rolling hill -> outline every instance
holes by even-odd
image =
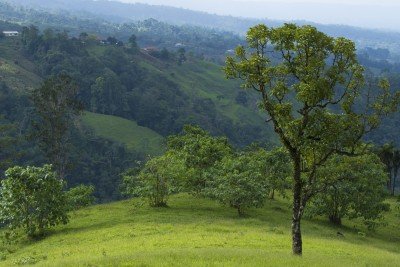
[[[67,1],[57,0],[1,0],[16,5],[45,10],[55,14],[65,14],[65,12],[69,12],[73,14],[79,14],[82,16],[95,17],[118,23],[129,23],[135,21],[145,20],[151,18],[164,22],[177,25],[192,25],[210,28],[216,28],[224,31],[228,31],[243,35],[250,27],[260,23],[264,23],[271,27],[275,27],[284,23],[284,21],[265,19],[258,19],[240,18],[229,16],[224,16],[166,6],[141,4],[142,3],[129,4],[116,1],[71,0]],[[354,27],[343,25],[327,25],[319,24],[308,21],[293,21],[299,24],[311,24],[330,35],[337,36],[342,36],[353,39],[360,47],[370,46],[375,47],[389,48],[398,54],[400,53],[400,47],[398,44],[400,40],[400,33],[383,31]]]
[[[283,199],[268,202],[265,208],[248,210],[246,217],[237,217],[236,210],[222,207],[214,202],[182,194],[171,197],[168,208],[150,208],[145,201],[137,199],[89,207],[69,214],[71,222],[67,225],[58,227],[51,231],[47,237],[41,240],[33,241],[22,238],[12,245],[0,245],[0,266],[5,266],[35,264],[35,266],[322,266],[395,266],[399,266],[400,258],[398,218],[395,214],[395,209],[385,215],[388,225],[373,232],[367,231],[359,222],[345,221],[343,227],[333,227],[323,218],[303,221],[304,244],[304,255],[300,258],[291,255],[290,242],[290,215],[289,200]]]

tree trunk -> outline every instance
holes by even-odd
[[[396,182],[396,181],[398,174],[398,168],[396,167],[395,166],[393,178],[392,191],[392,195],[395,196]]]
[[[241,217],[244,215],[243,211],[240,205],[238,205],[237,208],[238,216]]]
[[[298,157],[293,160],[294,167],[293,180],[294,178],[293,193],[293,205],[292,228],[292,251],[294,255],[302,256],[302,243],[301,226],[300,222],[301,222],[302,207],[301,206],[302,191],[301,172],[300,161],[300,157]]]
[[[388,168],[389,180],[388,178],[387,185],[388,191],[391,192],[392,186],[391,187],[392,181],[392,169],[390,168]]]
[[[337,225],[341,225],[341,218],[339,216],[335,215],[330,215],[329,217],[329,221],[334,224]]]
[[[269,197],[271,200],[275,200],[274,199],[275,190],[273,188],[272,191],[270,193]]]

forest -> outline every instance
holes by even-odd
[[[279,25],[256,24],[249,27],[245,37],[232,32],[190,25],[171,24],[153,19],[138,21],[120,21],[96,15],[87,20],[84,15],[57,14],[39,9],[19,8],[5,2],[0,4],[0,31],[19,31],[18,37],[0,36],[0,266],[35,264],[47,266],[134,265],[154,266],[165,265],[238,265],[264,266],[265,254],[272,259],[269,265],[316,265],[322,258],[333,260],[330,266],[399,265],[400,219],[399,177],[400,161],[399,137],[400,67],[396,50],[385,47],[360,46],[350,39],[325,33],[323,27],[290,23]],[[296,256],[304,255],[302,264],[295,258],[281,261],[291,253]],[[361,251],[368,251],[362,261],[358,261]],[[80,246],[74,247],[74,240],[79,240]]]

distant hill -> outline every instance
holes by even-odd
[[[77,14],[81,13],[92,14],[104,19],[119,23],[125,23],[153,18],[163,22],[179,25],[187,24],[218,29],[232,32],[243,35],[249,27],[259,23],[264,23],[270,26],[277,26],[283,24],[283,21],[239,18],[228,16],[222,16],[184,9],[165,6],[148,5],[139,3],[129,4],[112,1],[72,0],[67,1],[59,0],[1,0],[17,5],[43,9],[54,12],[60,12],[60,10],[65,10],[72,11]],[[361,48],[369,46],[374,47],[388,48],[393,52],[400,54],[400,33],[373,30],[341,25],[326,25],[318,24],[306,21],[294,21],[299,24],[311,24],[316,26],[321,30],[332,36],[342,36],[353,39]]]

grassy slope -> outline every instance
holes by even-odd
[[[24,92],[29,91],[41,85],[41,78],[34,73],[35,65],[22,56],[20,54],[18,46],[16,43],[18,39],[10,38],[6,38],[1,40],[0,41],[0,79],[6,83],[9,87],[20,92]]]
[[[276,137],[271,127],[265,124],[265,117],[258,109],[256,103],[258,97],[251,98],[249,107],[237,104],[235,100],[237,93],[241,90],[239,81],[227,80],[221,66],[215,64],[210,62],[198,60],[190,60],[182,65],[169,65],[166,67],[161,64],[157,64],[153,62],[141,62],[141,65],[149,70],[163,74],[169,79],[179,84],[181,89],[187,94],[194,98],[210,98],[214,103],[218,112],[223,115],[231,119],[234,123],[244,124],[246,123],[261,126],[266,132],[271,142],[276,141]]]
[[[372,266],[400,266],[400,239],[399,218],[392,213],[387,214],[388,226],[373,233],[366,231],[357,223],[345,221],[345,226],[338,228],[330,226],[323,220],[305,220],[303,224],[304,242],[304,254],[302,258],[292,256],[290,250],[290,212],[288,200],[268,201],[266,208],[255,210],[249,210],[247,218],[238,218],[234,210],[222,207],[212,201],[194,198],[186,195],[177,195],[170,199],[170,208],[150,208],[145,205],[139,205],[139,200],[131,200],[90,207],[71,214],[71,223],[53,230],[46,239],[36,242],[24,241],[10,249],[15,252],[6,256],[6,260],[0,261],[0,266],[9,266],[16,263],[37,262],[39,266],[197,266]],[[337,236],[337,231],[343,233],[344,237]],[[365,231],[367,236],[359,234],[359,231]]]
[[[86,112],[82,118],[84,123],[93,129],[98,136],[125,144],[128,149],[133,149],[136,151],[151,155],[158,155],[162,153],[164,149],[163,146],[164,138],[155,132],[145,127],[138,126],[136,122],[113,116],[97,114],[88,112]]]

